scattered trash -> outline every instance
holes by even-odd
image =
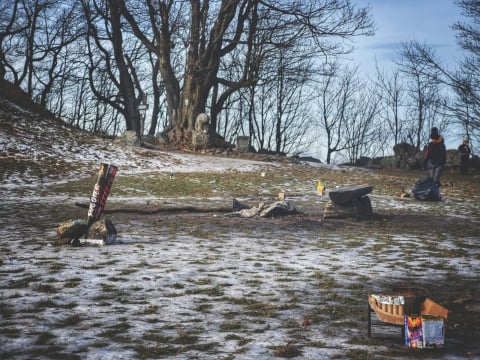
[[[237,212],[244,209],[250,209],[250,206],[247,205],[240,202],[236,199],[234,197],[233,202],[232,211],[235,212]]]
[[[8,215],[17,213],[17,211],[6,205],[2,204],[0,204],[0,216],[4,215]]]
[[[433,316],[425,315],[419,316],[415,315],[409,316],[405,315],[405,346],[412,348],[443,348],[445,344],[445,318],[440,316]]]
[[[298,210],[290,205],[286,200],[280,200],[275,202],[267,206],[264,202],[259,203],[258,207],[251,207],[247,205],[241,203],[237,200],[233,198],[233,214],[241,216],[241,217],[250,218],[258,215],[259,217],[264,218],[278,216],[298,214]]]
[[[116,241],[117,232],[113,224],[110,220],[99,221],[101,214],[102,214],[118,168],[115,165],[102,163],[100,169],[96,183],[95,183],[88,210],[86,221],[79,219],[66,221],[60,224],[57,229],[57,233],[60,245],[67,242],[74,246],[78,246],[85,243],[90,243],[98,245],[111,244]],[[80,242],[81,236],[85,238]]]
[[[385,295],[376,295],[372,294],[371,297],[376,300],[377,304],[387,304],[400,305],[404,305],[405,303],[405,297],[396,295],[397,296]]]
[[[402,187],[402,191],[400,195],[400,198],[410,198],[411,194],[410,196],[410,193],[406,192],[404,187],[403,189]]]
[[[417,200],[432,201],[441,201],[441,196],[438,184],[436,184],[432,178],[427,176],[416,181],[413,187],[412,192],[414,196]]]
[[[324,182],[322,180],[318,180],[317,185],[317,191],[318,195],[322,196],[325,195],[325,190],[326,188]]]
[[[80,237],[84,236],[88,229],[86,221],[82,219],[76,219],[74,220],[68,220],[60,224],[56,229],[57,235],[60,240],[64,240],[69,242],[76,240],[77,242]]]
[[[88,236],[86,240],[87,244],[91,240],[102,240],[104,244],[108,244],[106,245],[112,244],[116,242],[117,232],[115,227],[110,219],[106,219],[104,220],[99,220],[93,223],[88,232]],[[96,242],[94,241],[91,243],[96,244]]]
[[[107,219],[94,222],[87,231],[87,222],[82,219],[77,219],[73,220],[67,220],[59,225],[56,230],[58,238],[57,245],[62,245],[69,244],[78,246],[82,244],[103,245],[107,244],[107,245],[115,243],[116,241],[117,232],[111,220]],[[86,232],[87,232],[87,236],[83,240],[82,237],[84,237]]]
[[[83,245],[87,244],[91,245],[95,245],[102,246],[106,244],[106,242],[102,239],[90,239],[86,238],[88,239],[80,239],[80,244]]]
[[[305,330],[310,324],[310,318],[307,316],[305,316],[301,324],[302,329]]]
[[[421,293],[408,292],[410,293],[390,295],[380,294],[372,294],[368,296],[369,310],[373,311],[381,322],[403,327],[405,346],[413,348],[439,348],[444,347],[445,331],[445,323],[449,311]],[[369,313],[368,325],[369,327],[368,332],[370,337],[372,324]]]
[[[0,205],[0,211],[4,211],[7,212],[11,211],[11,208],[5,205],[1,204]]]

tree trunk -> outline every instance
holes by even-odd
[[[122,0],[109,0],[109,8],[111,13],[112,35],[112,39],[114,51],[114,56],[119,73],[120,79],[120,88],[119,90],[124,102],[125,110],[126,130],[134,130],[137,135],[137,140],[136,145],[140,144],[142,136],[140,126],[140,117],[135,98],[134,84],[129,72],[123,53],[123,41],[121,19],[122,6],[124,5]]]

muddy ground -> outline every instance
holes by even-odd
[[[217,209],[232,201],[223,197],[199,200],[194,197],[143,200],[138,198],[127,200],[112,193],[104,216],[112,220],[118,229],[117,245],[74,247],[55,245],[58,219],[82,218],[86,210],[74,204],[85,200],[65,195],[38,197],[32,201],[20,196],[4,203],[13,210],[1,216],[1,250],[0,357],[7,359],[51,358],[74,359],[146,359],[150,358],[201,359],[269,359],[282,358],[321,359],[409,359],[469,359],[479,357],[480,317],[478,311],[480,252],[478,248],[480,225],[476,201],[466,203],[452,196],[441,203],[423,203],[395,196],[371,194],[375,213],[369,220],[324,218],[325,199],[298,189],[289,200],[301,211],[298,215],[265,219],[240,217],[228,212],[197,213],[173,211],[147,215],[130,210],[193,204]],[[449,310],[445,349],[413,350],[404,347],[399,328],[373,326],[371,339],[367,331],[367,296],[371,293],[391,293],[395,288],[421,287],[428,296]],[[253,206],[259,201],[274,201],[274,196],[240,198]]]
[[[305,163],[292,159],[231,155],[213,156],[129,148],[52,122],[42,116],[0,100],[0,359],[261,359],[469,359],[480,358],[480,280],[480,208],[479,173],[460,178],[452,168],[443,175],[442,201],[434,203],[399,197],[424,175],[421,171],[377,170]],[[446,326],[446,348],[432,350],[406,349],[398,328],[376,326],[370,339],[367,330],[367,296],[373,293],[393,293],[397,288],[417,288],[449,310]],[[103,218],[111,219],[119,232],[116,245],[72,247],[58,244],[56,229],[62,221],[86,218],[86,209],[75,204],[88,204],[100,162],[111,162],[120,167]],[[329,191],[344,185],[371,184],[374,215],[367,219],[323,217]],[[285,192],[287,200],[300,211],[296,216],[242,219],[229,211],[214,211],[231,207],[233,197],[251,206],[275,201],[279,192]],[[148,215],[129,210],[181,206],[212,208],[212,212],[165,212]],[[321,178],[327,185],[327,195],[318,196],[315,183]],[[49,133],[58,135],[53,144]]]

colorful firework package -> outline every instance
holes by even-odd
[[[90,201],[89,208],[87,216],[87,230],[85,236],[86,237],[88,233],[88,230],[94,222],[99,220],[102,213],[104,209],[106,202],[108,196],[112,186],[114,178],[118,169],[115,165],[102,163],[99,172],[97,181],[94,187],[92,195]]]
[[[444,348],[445,328],[445,318],[436,316],[422,315],[421,316],[413,315],[409,316],[405,314],[405,346],[413,348]]]

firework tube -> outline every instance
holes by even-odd
[[[102,163],[99,172],[97,180],[94,186],[93,192],[90,201],[89,208],[87,216],[87,225],[89,228],[95,220],[98,204],[99,206],[100,197],[104,187],[106,174],[106,168],[108,165]]]
[[[93,223],[99,219],[102,213],[105,206],[108,195],[111,189],[112,184],[117,171],[117,167],[113,165],[109,164],[102,163],[99,172],[96,184],[94,185],[94,189],[90,200],[89,209],[87,215],[87,229],[85,234],[85,238],[87,237],[89,228]]]
[[[113,181],[117,171],[117,167],[113,165],[108,165],[105,178],[105,182],[103,187],[103,191],[101,193],[99,204],[100,205],[96,208],[97,210],[95,214],[95,221],[99,220],[100,217],[103,212],[107,199],[113,183]]]

